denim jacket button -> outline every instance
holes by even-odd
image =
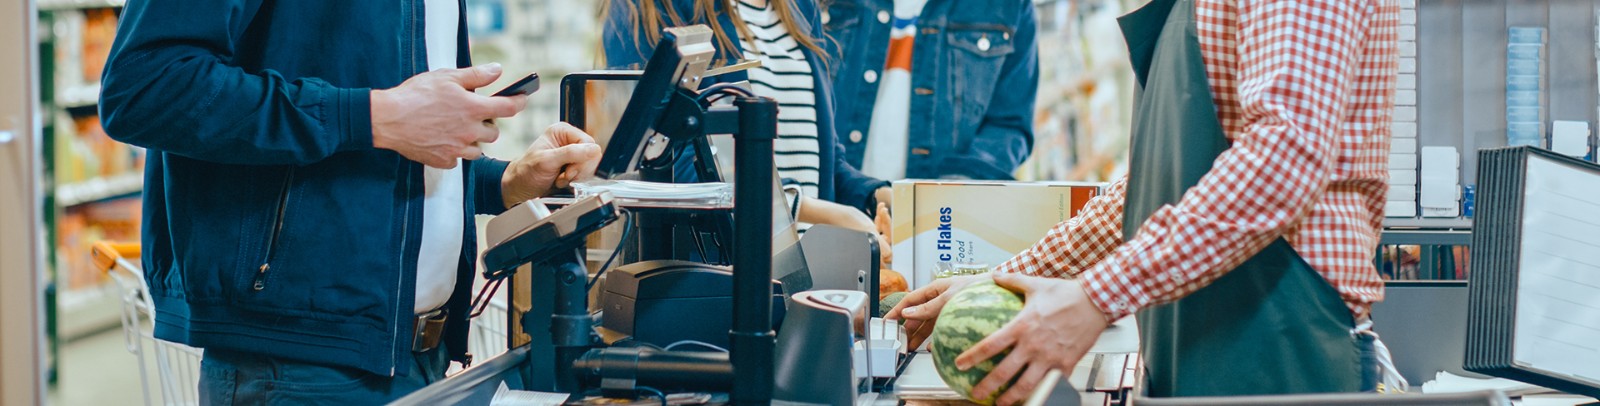
[[[864,78],[867,83],[875,83],[878,79],[878,73],[874,70],[867,70],[864,75]]]
[[[826,24],[830,23],[831,19],[831,12],[824,12],[821,16],[821,23]]]
[[[881,10],[877,14],[877,18],[880,23],[888,24],[890,16],[889,12]]]
[[[986,36],[979,39],[977,43],[977,46],[980,51],[988,51],[991,47],[991,42]]]
[[[863,135],[859,130],[855,130],[849,134],[849,138],[852,143],[858,143],[862,141]]]

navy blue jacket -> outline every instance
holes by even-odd
[[[423,193],[422,165],[372,146],[369,89],[392,87],[427,69],[422,1],[224,0],[129,0],[103,79],[101,113],[106,131],[114,139],[149,149],[143,217],[143,265],[155,305],[155,336],[198,347],[246,351],[275,357],[342,366],[390,376],[411,358],[416,259],[420,249]],[[445,341],[459,361],[466,346],[466,315],[476,248],[473,215],[503,212],[499,183],[507,163],[483,158],[465,163],[465,229],[456,288],[447,309],[453,314]],[[458,64],[469,66],[463,18]]]
[[[1034,0],[929,0],[917,22],[918,31],[912,53],[912,94],[910,112],[907,176],[911,178],[965,177],[975,179],[1011,179],[1016,168],[1029,157],[1033,144],[1033,120],[1039,73]],[[872,114],[879,90],[879,77],[886,64],[894,0],[831,0],[825,31],[830,36],[829,51],[837,62],[832,76],[839,115],[836,121],[837,134],[848,134],[845,145],[849,162],[858,166],[863,162]]]
[[[846,152],[833,125],[835,112],[831,85],[824,74],[818,74],[814,84],[817,101],[820,182],[818,198],[858,208],[871,215],[876,208],[869,207],[878,188],[888,186],[888,182],[867,176],[846,160]],[[604,25],[602,37],[607,64],[613,67],[640,68],[656,44],[647,40],[644,30],[634,28],[634,16],[628,15],[624,4],[639,0],[611,0],[612,11]],[[796,13],[801,20],[798,25],[809,28],[808,36],[819,37],[816,33],[821,32],[820,13],[814,1],[796,1]],[[672,0],[675,10],[681,12],[679,18],[687,24],[709,24],[703,17],[697,21],[692,14],[694,0]],[[719,83],[735,83],[748,80],[748,75],[742,71],[704,79],[701,86],[706,87]],[[814,72],[825,73],[828,65],[819,56],[802,47],[802,51]],[[717,43],[720,60],[736,61],[742,59],[742,49],[721,49],[721,44]],[[722,17],[717,22],[728,35],[738,35],[731,18]],[[717,2],[718,16],[727,16],[726,3]],[[742,46],[735,38],[734,48]]]

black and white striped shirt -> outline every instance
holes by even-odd
[[[806,59],[801,46],[786,29],[770,6],[759,8],[739,0],[738,12],[754,38],[740,38],[746,60],[761,60],[762,66],[748,71],[751,85],[757,95],[775,99],[780,104],[778,138],[774,146],[776,166],[780,176],[798,182],[804,194],[813,197],[818,196],[820,158],[813,70]]]

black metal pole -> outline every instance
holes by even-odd
[[[554,272],[556,285],[554,310],[551,319],[550,333],[555,352],[554,372],[557,391],[569,393],[580,393],[583,389],[577,373],[572,370],[574,363],[593,347],[595,334],[587,307],[587,273],[583,261],[584,257],[581,249],[576,249],[572,258],[554,260],[546,265]]]
[[[771,181],[775,175],[773,142],[777,137],[778,104],[773,99],[741,97],[734,102],[740,117],[735,149],[735,228],[733,282],[733,321],[731,335],[731,357],[734,373],[732,403],[739,405],[762,405],[770,403],[774,381],[773,371],[775,336],[771,328],[771,301],[773,214]]]
[[[655,213],[648,211],[642,211],[636,214],[637,228],[637,234],[634,238],[637,245],[634,251],[635,258],[626,258],[635,262],[642,261],[674,259],[674,237],[673,229],[674,217],[670,214]],[[640,170],[641,180],[649,182],[666,183],[676,183],[673,174],[673,166],[665,163],[664,167],[652,167],[648,166]]]
[[[638,386],[648,386],[667,391],[681,389],[696,391],[727,391],[735,377],[727,353],[670,351],[661,351],[645,347],[617,347],[591,350],[574,365],[575,372],[581,374],[589,385],[599,387],[603,390],[632,391]]]

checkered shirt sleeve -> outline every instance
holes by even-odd
[[[1056,226],[1044,240],[996,270],[1050,276],[1080,275],[1092,302],[1113,321],[1148,306],[1172,301],[1200,289],[1254,255],[1275,239],[1283,236],[1333,285],[1358,316],[1381,295],[1381,286],[1370,260],[1377,238],[1387,174],[1383,169],[1388,143],[1396,61],[1394,44],[1398,10],[1392,0],[1261,1],[1200,0],[1196,6],[1197,31],[1223,130],[1233,142],[1206,175],[1175,204],[1164,206],[1151,216],[1132,240],[1119,245],[1123,183],[1119,182],[1078,217]]]
[[[1118,246],[1122,244],[1123,211],[1126,182],[1125,177],[1106,187],[1106,193],[1091,199],[1076,216],[1058,224],[1047,233],[1043,240],[996,268],[997,272],[1013,273],[1064,278],[1075,276],[1106,257]]]

